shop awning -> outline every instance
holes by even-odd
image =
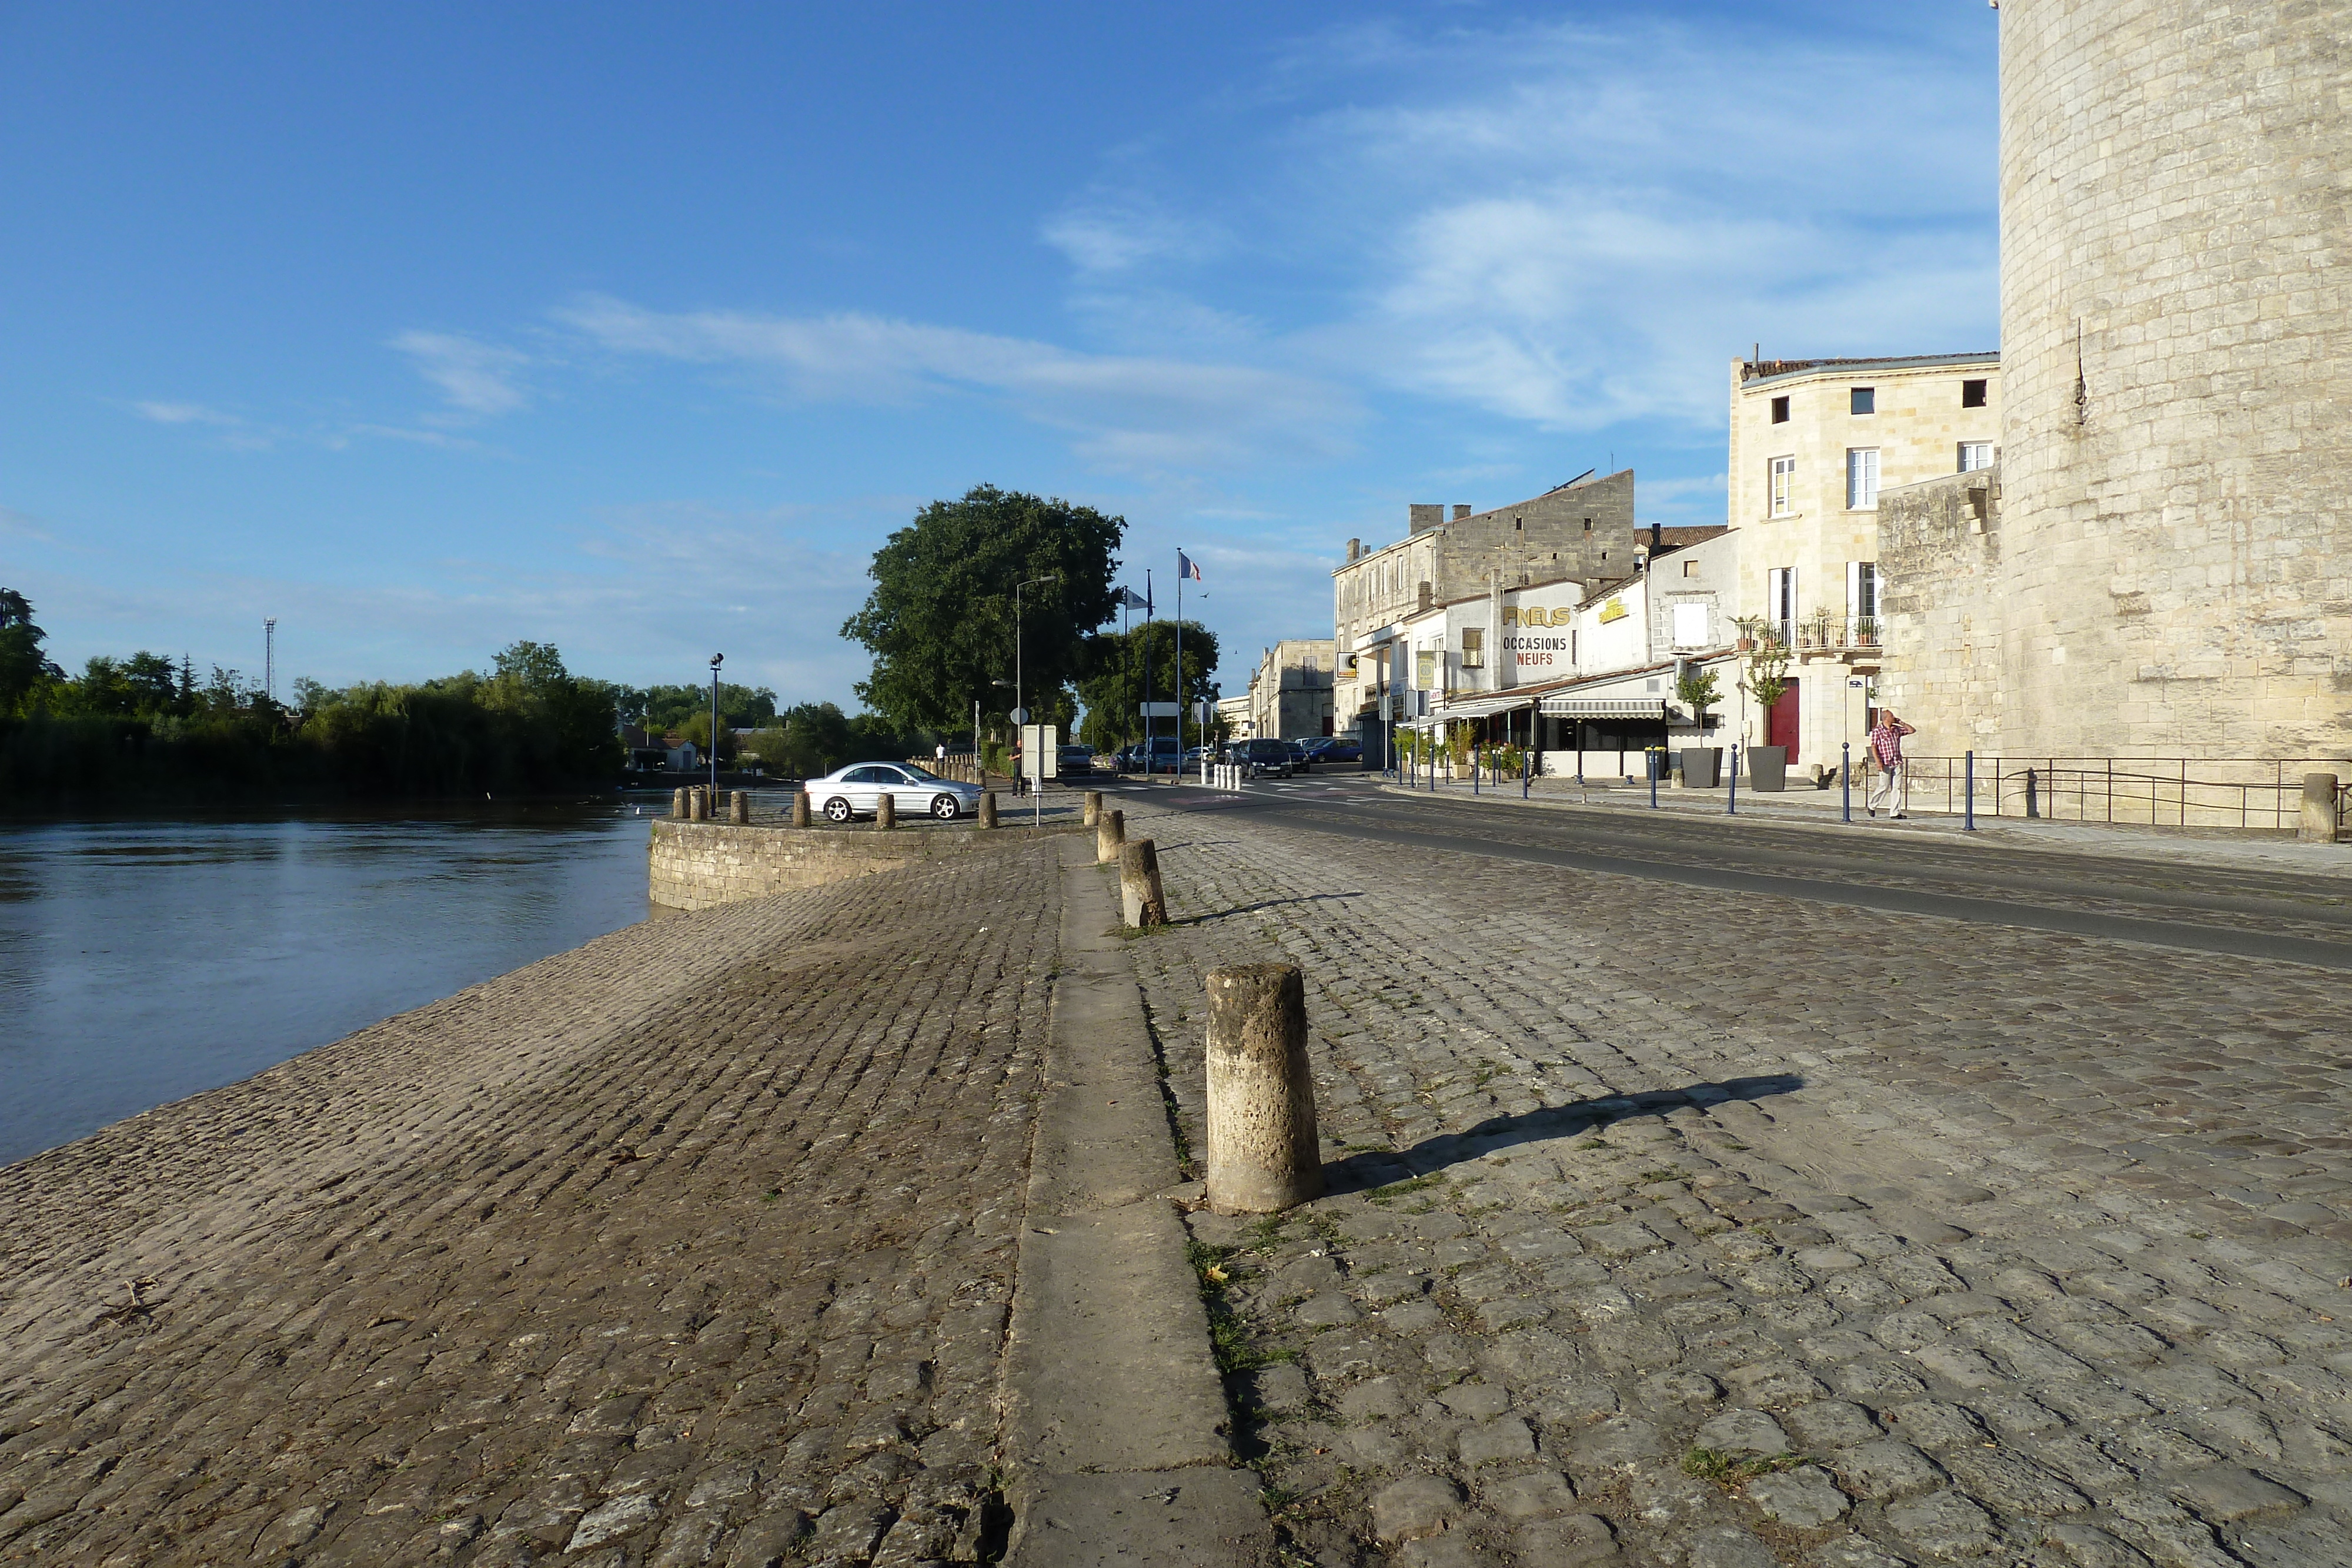
[[[1448,704],[1433,716],[1441,721],[1451,722],[1479,718],[1533,706],[1538,699],[1534,696],[1504,693],[1464,699]]]
[[[1545,716],[1573,717],[1619,717],[1664,720],[1667,716],[1666,702],[1662,698],[1593,698],[1552,697],[1542,700],[1540,710]]]

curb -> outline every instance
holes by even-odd
[[[1274,1560],[1273,1529],[1258,1500],[1260,1478],[1237,1465],[1228,1437],[1230,1416],[1181,1220],[1167,1194],[1182,1181],[1162,1103],[1154,1050],[1110,890],[1083,840],[1063,846],[1061,949],[1003,1374],[1003,1444],[1015,1521],[1006,1562],[1016,1568],[1264,1568]]]

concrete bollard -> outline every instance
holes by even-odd
[[[1100,814],[1097,826],[1097,864],[1118,862],[1124,839],[1123,810],[1114,810]]]
[[[896,827],[895,798],[886,791],[878,797],[877,806],[875,825],[877,830],[890,830]]]
[[[2332,773],[2313,772],[2304,775],[2300,821],[2298,837],[2302,841],[2333,842],[2337,839],[2337,808],[2338,777]]]
[[[992,830],[998,827],[998,796],[994,790],[987,790],[982,793],[979,806],[978,824],[981,829]]]
[[[791,810],[790,823],[794,828],[804,829],[810,826],[812,811],[812,800],[807,790],[803,789],[795,792]]]
[[[1099,791],[1088,791],[1084,794],[1083,825],[1089,827],[1097,827],[1103,805],[1103,794]]]
[[[1308,1062],[1301,973],[1296,966],[1262,963],[1212,970],[1207,977],[1208,1013],[1206,1052],[1207,1201],[1220,1214],[1276,1213],[1321,1196],[1325,1189],[1319,1150],[1313,1082]]]
[[[697,786],[691,791],[689,797],[689,820],[696,821],[708,821],[709,803],[705,787]]]
[[[688,820],[690,815],[689,801],[689,791],[685,787],[674,789],[671,814],[673,819],[682,821]]]
[[[737,825],[748,825],[751,820],[750,811],[750,798],[747,792],[739,790],[730,792],[729,816],[730,823]]]
[[[1167,924],[1167,917],[1157,861],[1155,841],[1148,838],[1121,843],[1118,855],[1123,924],[1136,930]]]

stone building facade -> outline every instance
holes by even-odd
[[[2000,356],[1990,352],[1868,359],[1733,361],[1730,375],[1727,521],[1741,536],[1735,616],[1769,630],[1791,651],[1788,689],[1770,715],[1741,706],[1745,740],[1790,747],[1791,761],[1837,763],[1841,744],[1860,744],[1866,727],[1870,685],[1881,669],[1882,497],[1907,486],[1988,469],[1997,458],[2001,397]]]
[[[1336,727],[1346,732],[1366,713],[1378,714],[1378,694],[1403,685],[1393,668],[1394,627],[1420,611],[1502,585],[1573,579],[1597,587],[1606,580],[1630,578],[1635,570],[1634,476],[1630,468],[1606,476],[1583,476],[1530,499],[1481,512],[1456,504],[1449,518],[1443,505],[1414,504],[1409,507],[1409,534],[1392,545],[1370,551],[1351,538],[1346,562],[1333,572],[1337,661]]]
[[[1941,750],[1959,749],[1959,736],[2009,755],[2302,758],[2352,754],[2352,34],[2341,5],[2305,0],[2005,0],[2000,11],[2003,401],[1999,531],[1959,536],[1948,555],[1931,549],[1937,528],[1909,523],[1896,632],[1966,597],[1965,637],[1948,615],[1917,641],[1894,636],[1883,689]]]
[[[1284,639],[1265,650],[1247,686],[1251,737],[1295,739],[1334,735],[1334,689],[1335,643],[1330,639]]]

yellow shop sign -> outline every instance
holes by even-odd
[[[1503,612],[1505,625],[1520,624],[1530,626],[1568,626],[1572,623],[1573,611],[1565,607],[1549,611],[1540,606],[1528,606],[1524,609],[1515,606],[1505,606]]]
[[[1601,623],[1607,624],[1625,617],[1628,613],[1622,598],[1613,598],[1608,601],[1601,612],[1598,618]]]

